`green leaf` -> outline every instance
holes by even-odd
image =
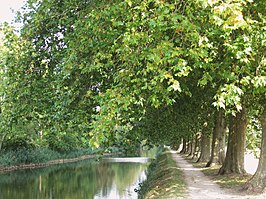
[[[177,91],[181,92],[182,91],[180,85],[179,81],[175,80],[174,80],[172,85],[170,86],[171,90],[174,89],[172,90]]]

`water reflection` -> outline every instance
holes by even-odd
[[[3,174],[0,174],[0,199],[84,199],[125,198],[129,199],[137,198],[137,194],[133,190],[138,187],[138,183],[142,182],[146,177],[145,172],[148,163],[128,162],[113,162],[105,161],[99,162],[83,161],[78,163],[72,163],[59,166],[54,166],[42,169],[26,170]]]

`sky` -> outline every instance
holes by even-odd
[[[12,21],[15,17],[15,13],[13,13],[11,9],[15,10],[16,11],[20,9],[23,5],[25,1],[26,0],[0,0],[0,23],[7,22],[11,23]]]

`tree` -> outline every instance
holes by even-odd
[[[224,162],[220,170],[219,169],[219,174],[232,173],[244,174],[246,172],[244,168],[244,163],[245,143],[247,124],[246,110],[245,110],[244,106],[241,111],[234,116],[230,116],[229,131],[228,146],[227,148],[226,157]]]
[[[214,22],[215,26],[220,27],[220,35],[223,36],[223,55],[228,55],[223,57],[222,67],[216,72],[224,77],[225,82],[224,86],[221,86],[215,105],[222,108],[229,110],[234,114],[231,119],[230,126],[231,132],[234,132],[239,125],[234,124],[234,120],[236,119],[243,124],[242,129],[243,131],[245,129],[246,119],[240,117],[245,111],[242,102],[243,96],[245,96],[246,101],[245,105],[250,105],[246,108],[251,108],[250,103],[261,103],[259,98],[265,96],[265,71],[262,66],[265,66],[265,32],[263,27],[265,27],[265,1],[247,2],[243,1],[235,2],[231,2],[219,3],[218,1],[211,4]],[[241,152],[242,155],[237,158],[232,159],[233,162],[243,161],[243,152]],[[243,172],[243,168],[238,168],[234,170],[238,172]],[[262,181],[258,179],[263,179],[263,174],[256,180],[262,182]],[[226,158],[224,165],[227,165],[229,158]],[[231,69],[226,70],[225,62]],[[233,144],[239,145],[234,141],[228,140]],[[243,134],[240,136],[243,144]],[[230,152],[226,153],[230,156]],[[262,154],[260,158],[264,158]],[[264,187],[262,183],[260,187]]]
[[[220,111],[216,111],[215,120],[215,125],[213,129],[212,136],[211,156],[210,159],[206,165],[207,168],[213,164],[223,164],[225,156],[225,143],[226,127],[225,114],[223,110],[218,110]]]
[[[257,170],[255,174],[244,187],[244,189],[252,191],[264,191],[266,186],[266,175],[265,171],[266,161],[265,153],[266,147],[266,109],[264,109],[260,119],[262,131],[262,138],[260,151],[261,151],[259,163]]]

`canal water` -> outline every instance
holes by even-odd
[[[1,174],[0,175],[0,199],[136,199],[137,197],[135,190],[139,188],[139,183],[143,182],[146,178],[146,172],[149,162],[149,158],[104,158],[99,161],[88,160],[43,168],[40,169],[24,170]]]

